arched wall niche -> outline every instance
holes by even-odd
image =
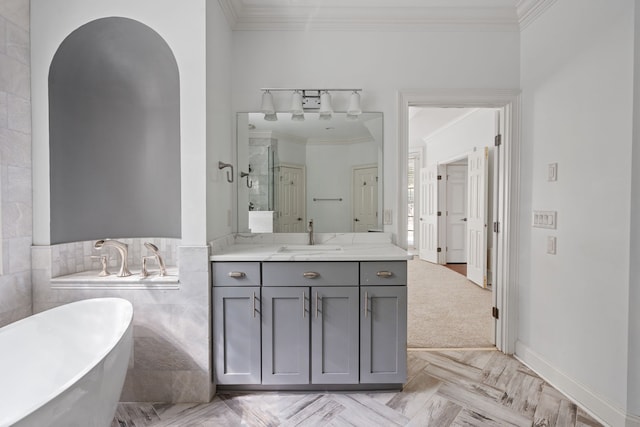
[[[60,45],[53,58],[49,71],[49,119],[51,244],[107,238],[160,237],[181,238],[179,69],[171,49],[161,36],[149,27],[135,20],[119,17],[109,17],[91,21],[72,32]]]

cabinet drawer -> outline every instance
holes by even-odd
[[[263,265],[263,286],[343,286],[347,285],[354,286],[358,286],[358,262],[265,262]]]
[[[406,261],[369,261],[365,262],[360,262],[360,284],[363,285],[374,286],[378,285],[395,286],[407,285],[407,265]]]
[[[213,286],[260,286],[261,282],[260,267],[260,262],[212,262],[212,280]]]

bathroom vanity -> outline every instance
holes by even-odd
[[[406,380],[407,282],[407,252],[387,242],[307,245],[274,243],[261,244],[234,244],[212,256],[214,377],[219,388],[235,389],[318,390],[399,389]]]

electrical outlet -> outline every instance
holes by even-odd
[[[557,246],[556,237],[554,236],[548,236],[547,239],[547,254],[555,255],[556,253]]]
[[[392,223],[392,210],[390,209],[386,209],[384,210],[383,223],[385,225],[391,225]]]

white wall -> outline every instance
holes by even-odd
[[[456,156],[473,151],[474,148],[489,147],[494,146],[494,138],[496,134],[495,117],[495,110],[491,109],[477,109],[429,138],[426,142],[426,165],[445,162]]]
[[[206,243],[206,183],[203,178],[206,174],[205,152],[206,148],[205,59],[205,0],[184,3],[173,0],[141,0],[134,2],[123,0],[104,1],[100,0],[32,0],[31,35],[32,45],[31,60],[33,148],[34,220],[34,245],[48,245],[50,240],[49,218],[48,93],[48,72],[52,58],[64,38],[77,28],[95,19],[112,16],[121,16],[137,20],[155,30],[168,43],[176,58],[180,73],[181,151],[182,245],[200,245]],[[113,171],[117,174],[117,164]]]
[[[385,231],[397,232],[398,222],[397,217],[398,166],[397,149],[397,90],[413,88],[513,88],[519,86],[519,34],[514,32],[351,32],[248,31],[233,33],[233,94],[232,107],[234,111],[256,111],[260,109],[261,87],[307,87],[314,88],[331,87],[344,88],[355,87],[362,88],[362,108],[367,111],[380,111],[384,113],[384,207],[393,210],[394,224],[385,227]],[[279,97],[274,93],[275,102],[279,110],[288,108],[287,96]],[[341,103],[336,95],[333,106],[336,111],[346,109],[347,98]],[[402,219],[401,226],[406,226],[406,220]]]
[[[631,237],[630,260],[640,260],[640,221],[636,220],[640,217],[640,113],[640,63],[640,6],[636,0],[635,6],[634,23],[634,85],[632,171],[631,210]],[[640,414],[640,361],[640,309],[640,266],[640,262],[630,262],[629,324],[628,393],[627,403],[629,412],[636,415]]]
[[[232,33],[217,1],[206,1],[206,127],[207,140],[206,155],[207,162],[206,181],[206,210],[207,228],[206,237],[208,241],[231,233],[236,200],[234,194],[239,177],[239,170],[235,168],[234,184],[227,183],[226,174],[229,169],[218,170],[218,161],[235,164],[235,141],[232,130],[236,125],[236,116],[229,107],[231,103],[231,45]]]
[[[346,145],[340,144],[308,144],[306,153],[307,177],[306,207],[307,219],[314,219],[314,231],[319,232],[353,232],[352,192],[353,186],[353,167],[364,165],[378,165],[378,154],[377,147],[370,142],[364,142]],[[313,198],[342,198],[342,201],[313,201]]]
[[[572,394],[611,424],[620,425],[627,403],[629,325],[630,215],[633,80],[634,0],[565,0],[557,2],[522,33],[521,76],[523,119],[523,143],[521,155],[520,256],[519,323],[517,353],[548,377],[558,380],[553,384]],[[532,209],[558,211],[558,230],[531,229]],[[547,164],[558,162],[558,182],[547,182]],[[546,237],[557,236],[557,256],[546,255]]]

